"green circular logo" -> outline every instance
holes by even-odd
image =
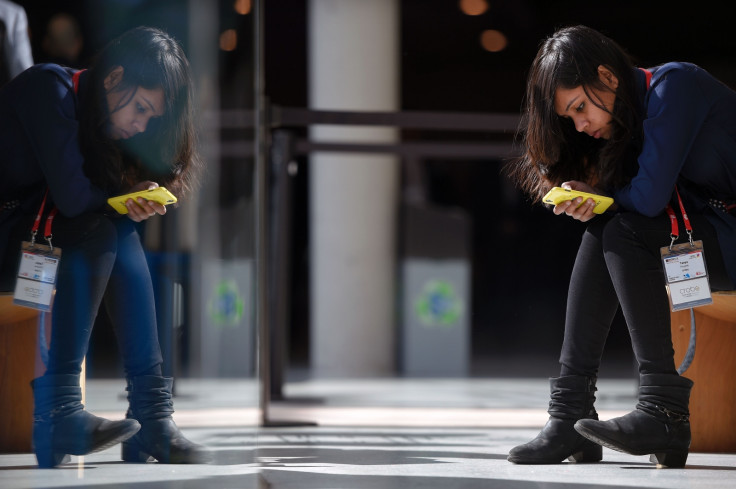
[[[236,326],[244,314],[244,301],[241,297],[237,283],[233,280],[220,282],[216,287],[208,304],[208,310],[215,323],[228,326]]]
[[[456,324],[462,313],[462,301],[457,295],[452,284],[446,281],[438,280],[431,280],[425,284],[420,295],[416,300],[414,305],[416,314],[421,323],[427,326],[433,326],[450,327]]]

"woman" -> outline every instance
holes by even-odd
[[[678,210],[677,188],[693,229],[694,239],[703,241],[711,290],[731,290],[736,282],[736,216],[731,209],[736,199],[736,94],[697,66],[685,63],[669,63],[646,70],[635,68],[624,51],[614,42],[591,28],[577,26],[559,30],[542,44],[530,70],[522,126],[524,154],[511,168],[511,174],[524,190],[539,200],[553,185],[614,197],[616,208],[601,216],[592,213],[594,201],[569,200],[554,207],[554,212],[588,223],[580,245],[570,281],[559,377],[551,379],[550,419],[535,440],[512,449],[508,458],[513,463],[539,464],[558,463],[566,459],[591,463],[602,459],[601,445],[635,455],[652,454],[659,464],[681,468],[686,462],[690,441],[688,402],[692,381],[679,376],[674,363],[670,324],[670,307],[659,249],[670,244],[671,222],[665,210],[670,202]],[[639,401],[633,413],[604,422],[598,421],[594,405],[598,369],[611,322],[620,305],[627,324],[639,370]]]
[[[107,197],[163,185],[180,197],[193,187],[200,164],[194,146],[191,83],[188,61],[179,45],[163,31],[144,27],[133,29],[109,44],[86,72],[51,64],[37,65],[23,72],[0,92],[0,234],[0,290],[13,290],[22,241],[29,239],[32,222],[46,199],[43,221],[52,223],[53,246],[62,249],[52,310],[52,332],[45,375],[33,381],[34,405],[33,447],[40,467],[52,467],[64,462],[68,454],[85,455],[124,441],[122,459],[141,463],[152,457],[163,463],[195,463],[207,460],[207,452],[184,438],[172,420],[171,378],[163,378],[151,281],[136,223],[167,212],[163,205],[143,199],[127,201],[128,216],[120,216],[105,204]],[[86,412],[82,404],[79,377],[95,317],[103,299],[117,337],[127,379],[129,406],[125,420],[109,421]],[[45,218],[52,207],[59,211],[52,222]]]

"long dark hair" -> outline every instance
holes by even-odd
[[[524,154],[507,168],[511,176],[521,188],[536,199],[540,199],[549,188],[568,180],[581,180],[603,190],[620,186],[633,176],[636,155],[641,148],[642,134],[642,108],[637,100],[633,62],[620,46],[599,32],[584,26],[574,26],[560,29],[543,43],[532,64],[527,82],[525,105],[519,129]],[[607,67],[618,79],[612,116],[612,129],[610,140],[596,140],[576,130],[572,121],[558,116],[554,106],[555,91],[559,88],[571,89],[581,85],[592,102],[600,108],[606,110],[591,93],[591,89],[612,91],[599,79],[598,66]]]
[[[151,27],[138,27],[127,32],[109,43],[95,58],[89,70],[89,89],[84,93],[86,110],[80,115],[80,146],[85,159],[85,172],[94,183],[111,192],[124,191],[137,182],[144,180],[154,180],[180,197],[196,186],[201,164],[196,148],[196,136],[194,124],[192,85],[189,63],[179,44],[165,32]],[[110,114],[108,110],[104,80],[116,67],[123,67],[123,77],[116,90],[128,91],[131,99],[137,87],[163,90],[165,108],[163,116],[150,121],[145,132],[126,140],[112,140],[107,133]]]

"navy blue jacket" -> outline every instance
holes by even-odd
[[[83,171],[84,160],[80,151],[78,140],[79,117],[83,108],[73,87],[72,76],[76,70],[52,64],[33,65],[0,90],[0,205],[9,201],[20,201],[20,206],[11,212],[0,212],[0,260],[3,255],[10,229],[20,214],[35,214],[47,186],[52,201],[62,215],[72,217],[88,212],[104,209],[107,197],[104,191],[91,183]],[[80,78],[79,95],[83,94],[86,89],[86,80],[84,74]]]
[[[651,69],[652,77],[648,91],[644,71],[635,70],[641,103],[645,106],[644,139],[642,150],[638,157],[639,171],[629,184],[614,193],[614,199],[622,208],[650,216],[660,215],[672,198],[676,183],[682,195],[686,211],[703,213],[716,230],[729,277],[736,285],[736,217],[710,207],[708,200],[736,201],[736,93],[699,67],[686,63],[668,63]],[[663,231],[663,246],[668,244],[669,228]],[[697,240],[697,229],[693,229],[693,236]]]

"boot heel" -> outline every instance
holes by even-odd
[[[52,468],[62,464],[68,463],[71,459],[69,455],[62,452],[56,452],[50,448],[37,450],[35,454],[39,468]]]
[[[650,461],[660,466],[671,468],[681,468],[685,467],[686,462],[688,455],[688,451],[667,451],[655,453],[650,455]]]
[[[586,446],[581,450],[569,456],[568,459],[569,462],[578,463],[591,463],[598,462],[602,460],[602,446],[589,442],[590,446]]]
[[[122,442],[122,460],[126,462],[139,463],[146,463],[153,460],[153,457],[147,453],[139,449],[137,445],[130,443]]]

